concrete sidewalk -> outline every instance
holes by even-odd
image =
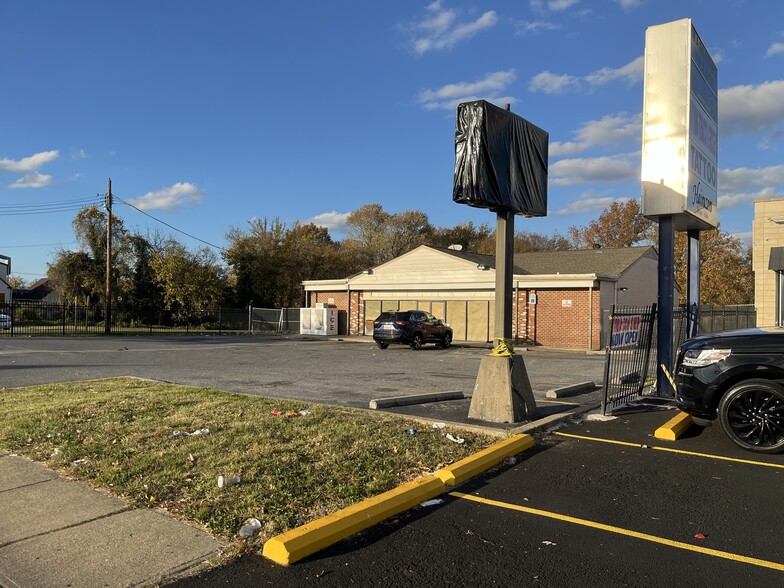
[[[141,586],[153,584],[181,573],[195,570],[221,553],[222,545],[207,532],[188,525],[156,510],[134,509],[122,500],[82,483],[69,480],[29,459],[0,452],[0,585],[7,588],[18,587]]]

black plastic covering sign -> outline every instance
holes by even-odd
[[[455,166],[453,196],[455,202],[499,212],[505,211],[528,216],[547,216],[548,133],[515,114],[482,100],[458,104],[455,138]]]

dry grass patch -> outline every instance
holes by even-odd
[[[183,518],[200,523],[225,538],[233,538],[244,520],[253,516],[261,521],[264,529],[254,542],[260,545],[266,538],[380,493],[464,457],[497,441],[491,437],[461,431],[465,444],[452,443],[443,436],[449,429],[433,431],[410,419],[330,406],[224,393],[215,390],[123,378],[52,385],[0,391],[0,448],[30,457],[75,478],[106,488],[139,506],[161,507]],[[242,483],[220,489],[217,484],[218,475],[239,475]],[[204,428],[211,432],[207,435],[175,435],[175,431],[190,432]],[[403,433],[411,427],[419,430],[415,436]]]

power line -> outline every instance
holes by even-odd
[[[137,211],[177,232],[182,234],[216,249],[223,252],[224,248],[214,244],[194,236],[171,225],[149,214],[115,195],[113,196],[117,201],[130,207]]]
[[[52,243],[42,244],[20,245],[0,245],[0,249],[26,248],[46,247],[53,246],[62,246],[67,245],[78,244],[75,242],[64,242],[62,243]]]
[[[100,196],[93,196],[95,197],[45,202],[6,204],[0,204],[0,216],[11,216],[41,214],[46,214],[79,210],[87,206],[101,204],[104,199]]]

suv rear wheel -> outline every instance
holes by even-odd
[[[722,428],[732,441],[744,449],[759,453],[768,454],[784,452],[784,387],[775,382],[763,379],[750,379],[734,385],[722,398],[718,407],[719,420]]]
[[[419,333],[415,333],[413,336],[412,340],[410,345],[412,349],[417,350],[421,349],[423,341],[422,340],[422,335]]]
[[[378,341],[377,344],[378,347],[383,350],[383,349],[387,349],[389,345],[389,343]]]
[[[446,349],[450,347],[452,339],[452,335],[449,333],[445,333],[443,338],[441,342],[441,348]]]

